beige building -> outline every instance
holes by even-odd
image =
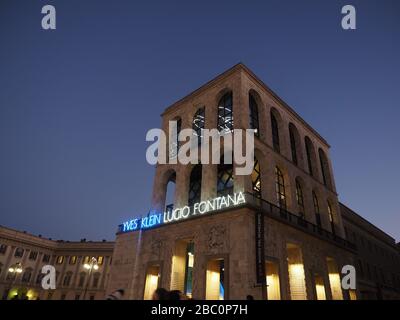
[[[222,136],[233,129],[256,129],[255,148],[255,165],[252,175],[242,176],[234,174],[235,165],[223,164],[196,165],[164,164],[157,165],[154,183],[151,213],[145,218],[131,221],[121,225],[116,241],[108,291],[125,287],[128,299],[149,299],[156,287],[179,290],[197,299],[244,299],[249,294],[259,299],[355,299],[358,293],[340,289],[341,266],[355,264],[356,246],[346,240],[330,159],[328,143],[293,110],[243,64],[238,64],[166,109],[162,116],[162,129],[167,132],[171,120],[177,121],[178,130],[191,127],[200,134],[200,129],[218,129]],[[180,145],[172,134],[169,145]],[[245,201],[234,201],[238,195],[244,195]],[[174,195],[171,202],[167,200],[170,193]],[[206,212],[198,214],[202,206]],[[144,228],[140,227],[144,220]]]
[[[54,300],[62,300],[103,299],[108,279],[114,242],[88,242],[83,239],[79,242],[57,241],[29,234],[0,226],[0,292],[2,299],[10,299],[17,295],[21,298],[25,296],[29,299]],[[56,290],[43,290],[41,284],[42,276],[41,270],[44,265],[53,265],[56,270]],[[93,269],[86,269],[83,264],[90,263],[94,256],[97,267],[92,263]],[[15,272],[18,268],[20,272]]]
[[[243,176],[235,174],[236,165],[226,163],[214,164],[160,164],[156,168],[150,213],[123,223],[119,227],[115,242],[68,242],[56,241],[1,227],[0,232],[0,291],[4,298],[11,298],[17,293],[44,299],[103,299],[104,295],[118,289],[125,289],[125,299],[150,299],[157,286],[179,291],[196,299],[245,299],[248,294],[257,299],[279,300],[328,299],[392,299],[400,297],[400,248],[395,240],[343,205],[339,203],[329,153],[329,144],[293,110],[243,64],[238,64],[166,109],[162,116],[162,129],[168,133],[170,120],[177,121],[177,131],[192,127],[196,146],[204,147],[201,129],[217,129],[223,137],[234,129],[256,129],[254,167],[251,175]],[[44,264],[55,265],[57,272],[57,289],[48,291],[42,290],[40,270]],[[357,271],[357,290],[343,290],[341,286],[342,270],[343,265],[354,265]],[[83,267],[94,257],[99,268],[90,272]],[[171,134],[169,145],[183,147],[175,135]],[[17,262],[22,270],[16,276],[8,270],[15,270]],[[172,148],[165,151],[173,158],[177,151]]]

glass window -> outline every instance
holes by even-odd
[[[71,281],[72,276],[72,272],[67,272],[65,276],[64,275],[63,286],[69,286]]]
[[[217,195],[219,196],[223,196],[231,194],[233,194],[234,181],[233,172],[233,165],[231,164],[225,164],[223,160],[223,158],[222,157],[219,165],[218,163],[217,191]]]
[[[197,110],[193,118],[192,128],[198,140],[198,146],[200,146],[203,135],[202,134],[202,130],[205,129],[205,108],[203,107]]]
[[[22,279],[23,280],[21,281],[26,283],[30,281],[32,274],[32,270],[33,269],[29,268],[23,273]]]
[[[273,147],[275,151],[279,153],[280,151],[280,146],[279,133],[279,129],[277,120],[273,113],[271,111],[271,123],[272,133]]]
[[[64,261],[64,256],[58,256],[56,262],[57,260],[57,264],[62,264]]]
[[[98,256],[97,261],[97,263],[100,267],[102,265],[104,261],[104,257],[102,256]]]
[[[260,166],[259,162],[257,158],[254,158],[254,165],[252,175],[252,187],[254,195],[255,195],[259,198],[261,198],[261,177]]]
[[[217,123],[218,127],[218,131],[222,134],[227,133],[229,133],[233,131],[233,109],[232,92],[229,92],[224,95],[220,100],[218,106],[218,119]]]
[[[250,129],[254,129],[255,131],[255,136],[258,137],[260,136],[259,129],[259,123],[258,106],[256,101],[252,95],[250,93],[249,95],[250,123]]]
[[[46,254],[44,254],[42,259],[43,260],[41,261],[46,263],[50,261],[50,255]]]
[[[22,248],[16,248],[15,251],[14,256],[18,258],[21,258],[22,257],[24,253],[24,249]]]
[[[0,254],[5,254],[7,250],[7,248],[8,246],[4,244],[1,244],[0,247]]]
[[[289,127],[290,142],[291,148],[292,159],[293,163],[298,164],[297,155],[297,149],[295,136],[294,129],[292,124],[290,124]]]
[[[285,186],[284,179],[283,175],[281,171],[278,167],[275,167],[276,185],[276,192],[277,202],[278,206],[282,209],[286,209],[286,201]]]
[[[72,265],[76,264],[77,258],[77,256],[70,256],[69,260],[69,264]]]
[[[311,140],[310,141],[309,137],[305,137],[305,143],[307,159],[307,162],[310,175],[314,176],[313,167],[312,156],[313,148]]]
[[[331,230],[334,235],[335,233],[335,227],[333,215],[332,207],[330,203],[329,202],[327,203],[328,209],[328,214],[331,227]]]
[[[201,198],[201,194],[202,174],[202,164],[198,164],[193,167],[190,177],[189,191],[189,195],[188,202],[189,206],[193,206],[196,203],[200,202]]]
[[[299,213],[300,217],[304,218],[305,214],[304,200],[302,188],[300,183],[297,178],[296,181],[296,198],[299,210]]]
[[[29,255],[29,260],[36,260],[37,258],[38,252],[36,251],[31,251]]]
[[[317,196],[315,192],[313,191],[312,195],[313,199],[314,211],[315,215],[316,223],[320,228],[321,226],[321,220],[320,215],[319,204]]]

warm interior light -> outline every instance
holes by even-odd
[[[85,270],[86,269],[90,269],[90,265],[86,263],[84,265]]]

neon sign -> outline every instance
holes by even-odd
[[[231,195],[217,197],[211,200],[203,201],[196,203],[192,206],[186,206],[161,213],[151,212],[147,216],[126,221],[119,226],[121,232],[126,232],[138,230],[142,230],[170,223],[188,219],[198,216],[204,215],[208,213],[240,205],[246,203],[244,193],[242,192]]]

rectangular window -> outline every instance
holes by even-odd
[[[4,255],[6,253],[7,249],[8,246],[4,244],[1,244],[0,247],[0,254]]]
[[[104,258],[103,256],[99,256],[97,259],[97,264],[100,266],[103,264]]]
[[[224,259],[213,259],[208,261],[207,265],[206,278],[206,300],[225,300],[225,274]]]
[[[43,260],[41,261],[46,263],[50,261],[50,255],[46,254],[44,254],[42,259]]]
[[[16,248],[15,250],[14,257],[20,258],[23,257],[24,251],[24,249],[22,248]]]
[[[299,246],[292,244],[287,244],[288,267],[290,292],[291,300],[306,300],[307,296],[305,280],[304,265],[303,265],[301,248]]]
[[[268,300],[281,300],[280,287],[279,272],[278,265],[276,262],[267,261],[265,264],[266,272],[267,297]]]
[[[36,251],[31,251],[29,255],[29,260],[34,260],[34,262],[37,258],[38,252]]]
[[[158,265],[153,265],[148,267],[146,274],[145,285],[144,296],[143,300],[152,300],[153,295],[156,289],[158,288],[160,276],[160,266]]]
[[[349,296],[350,300],[357,300],[357,298],[356,291],[354,290],[349,290]]]
[[[91,257],[89,256],[85,256],[82,263],[84,264],[88,264],[90,261]]]
[[[62,264],[64,261],[64,256],[58,256],[56,261],[58,265],[59,264]]]
[[[343,295],[341,287],[341,279],[339,274],[338,267],[334,259],[330,258],[326,258],[328,270],[330,287],[331,287],[332,299],[335,300],[343,300]]]
[[[69,260],[69,264],[72,265],[76,264],[77,258],[77,256],[70,256]]]

